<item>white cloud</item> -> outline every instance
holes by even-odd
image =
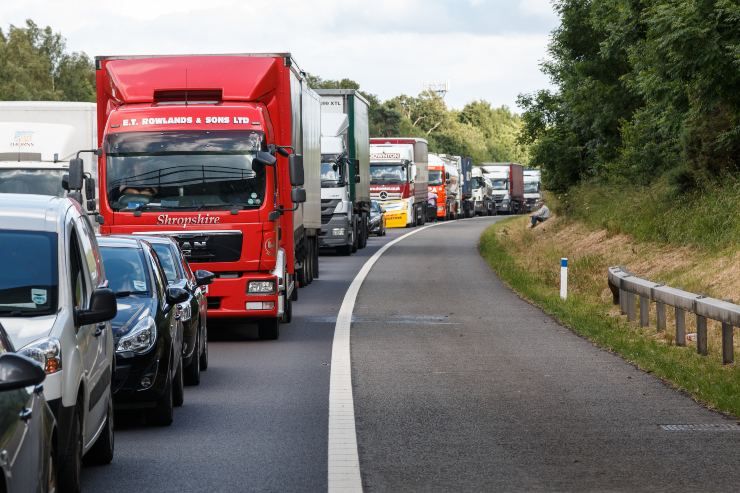
[[[496,31],[444,29],[450,10],[458,5],[457,1],[393,0],[360,1],[356,0],[245,0],[130,0],[126,3],[110,0],[81,0],[69,2],[17,0],[0,3],[0,17],[5,23],[22,24],[27,16],[41,25],[50,25],[68,39],[68,48],[94,55],[133,54],[268,52],[291,51],[303,69],[326,78],[350,78],[359,81],[363,88],[385,99],[402,93],[417,94],[425,81],[449,81],[451,89],[446,98],[449,105],[459,108],[473,99],[485,99],[496,105],[505,104],[513,108],[517,94],[548,86],[548,81],[539,71],[539,62],[545,57],[549,27],[536,32],[529,31],[500,33]],[[544,0],[522,0],[517,7],[527,13],[546,12]],[[472,0],[491,17],[491,23],[500,22],[498,6]],[[509,1],[500,16],[508,15]],[[485,25],[484,17],[477,22]]]

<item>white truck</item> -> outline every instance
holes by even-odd
[[[0,193],[14,193],[65,196],[65,191],[62,186],[62,178],[67,172],[70,159],[75,158],[79,150],[91,150],[97,148],[96,125],[96,107],[95,103],[73,102],[24,101],[20,102],[0,102]],[[85,171],[95,180],[97,173],[97,159],[93,153],[81,153]]]
[[[525,209],[530,212],[538,208],[542,202],[541,189],[541,171],[537,169],[524,169],[524,191]]]

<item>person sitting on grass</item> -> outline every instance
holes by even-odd
[[[550,211],[548,207],[543,204],[541,208],[534,212],[531,216],[531,224],[530,228],[534,228],[537,224],[546,220],[550,218]]]

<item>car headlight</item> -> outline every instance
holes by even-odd
[[[46,374],[52,374],[62,370],[61,345],[58,339],[54,338],[46,338],[28,345],[17,352],[36,361],[44,368]]]
[[[271,280],[265,281],[249,281],[247,290],[248,294],[272,294],[275,290],[275,282]]]
[[[177,305],[177,311],[180,320],[184,322],[190,320],[192,315],[190,301],[184,302]]]
[[[119,339],[116,350],[118,352],[132,352],[142,354],[147,352],[152,349],[156,341],[156,324],[154,319],[150,316],[146,316],[138,322],[132,330],[127,334]]]

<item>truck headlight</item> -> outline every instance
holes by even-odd
[[[247,291],[248,294],[272,294],[275,290],[275,282],[271,280],[262,280],[258,281],[249,281]]]
[[[46,338],[28,345],[18,351],[19,353],[36,361],[43,367],[46,374],[52,374],[62,370],[61,345],[58,339],[54,338]]]
[[[157,333],[155,320],[150,316],[146,316],[139,321],[130,332],[119,339],[115,352],[132,352],[140,354],[146,353],[154,347],[156,340]]]
[[[334,214],[347,214],[349,211],[349,203],[344,201],[340,201],[336,206],[334,212]]]

